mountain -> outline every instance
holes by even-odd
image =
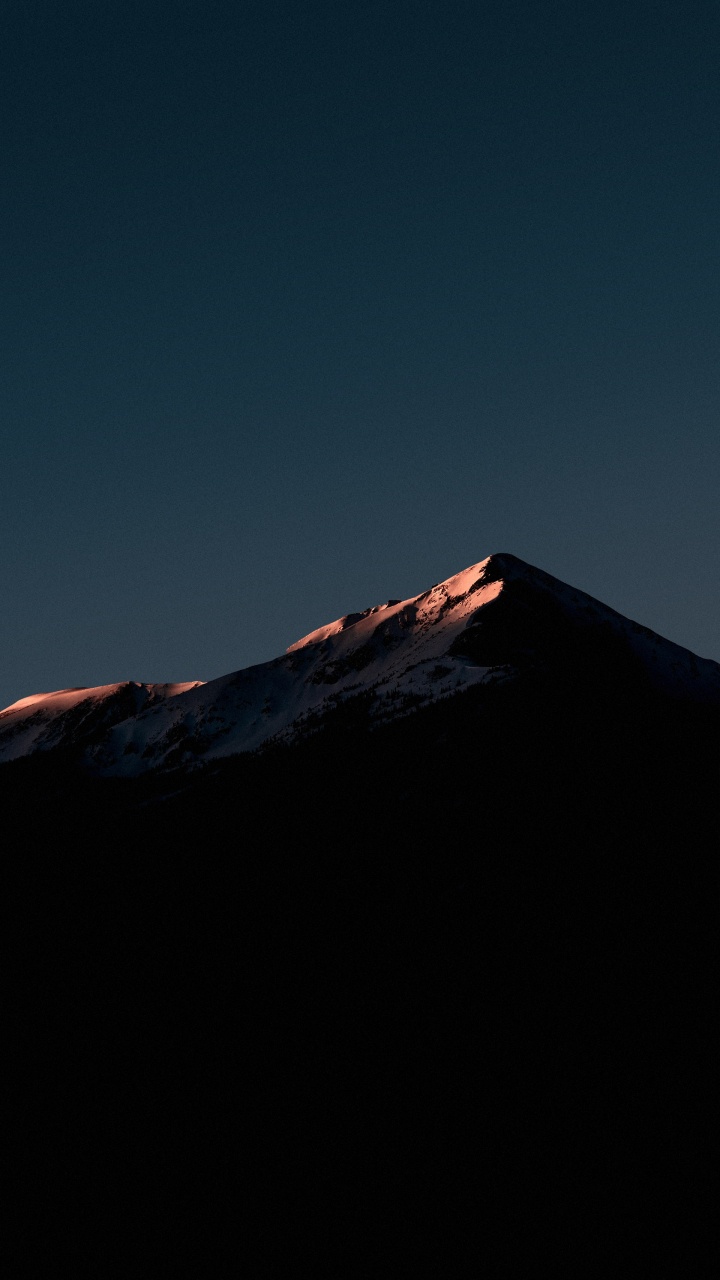
[[[581,664],[634,663],[635,678],[678,697],[720,704],[720,666],[659,637],[590,597],[508,554],[491,556],[408,600],[395,600],[343,617],[303,637],[276,660],[209,681],[170,685],[125,684],[27,697],[0,714],[0,761],[58,747],[84,749],[87,766],[108,775],[136,776],[152,769],[183,768],[253,750],[270,743],[295,741],[323,726],[343,704],[361,705],[367,720],[379,725],[474,688],[513,680],[530,670],[550,672],[561,682]]]
[[[134,1277],[198,1274],[222,1277],[464,1275],[705,1273],[706,1264],[682,1215],[716,1219],[714,1179],[707,1177],[708,1119],[716,1086],[717,852],[720,840],[720,669],[512,556],[498,554],[415,597],[349,615],[310,634],[272,662],[195,686],[118,685],[39,696],[8,709],[0,720],[5,967],[3,1026],[8,1052],[6,1091],[18,1122],[8,1216],[20,1227],[11,1274]]]

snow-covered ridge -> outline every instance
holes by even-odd
[[[69,688],[47,693],[41,693],[22,698],[0,712],[0,760],[7,761],[41,750],[84,744],[115,723],[139,712],[146,707],[196,688],[201,682],[154,684],[127,681],[103,686]]]
[[[366,637],[373,632],[378,623],[399,614],[411,607],[415,608],[418,620],[430,625],[435,622],[449,599],[459,602],[461,598],[468,598],[473,590],[481,587],[485,570],[493,557],[489,557],[419,595],[404,601],[391,600],[384,604],[375,606],[360,613],[347,615],[314,631],[288,647],[287,653],[293,652],[311,644],[318,644],[353,628],[353,641],[360,635]],[[484,599],[492,598],[500,592],[502,582],[488,584],[483,588],[489,593],[495,588],[493,596],[487,595]]]
[[[94,766],[130,775],[154,766],[186,766],[200,758],[207,760],[256,749],[269,741],[288,741],[312,730],[344,700],[362,694],[373,700],[372,717],[380,722],[488,679],[490,669],[470,658],[449,653],[455,639],[478,609],[500,595],[502,580],[485,581],[488,559],[408,600],[395,601],[343,617],[303,638],[274,661],[233,673],[183,695],[171,705],[154,707],[115,728],[94,755]]]
[[[590,597],[508,554],[490,556],[418,595],[346,615],[304,636],[277,659],[202,684],[142,685],[131,683],[24,698],[0,715],[0,761],[58,746],[84,746],[86,763],[95,771],[131,776],[155,768],[186,768],[202,762],[252,750],[273,741],[288,742],[315,731],[338,706],[360,696],[370,720],[379,723],[479,685],[512,678],[521,669],[541,666],[558,674],[579,648],[595,663],[614,645],[633,655],[649,682],[679,695],[720,702],[720,666],[665,640]],[[584,637],[597,641],[590,649]]]
[[[51,692],[34,694],[18,700],[0,712],[0,717],[6,717],[15,712],[25,711],[32,706],[37,710],[59,713],[83,702],[99,703],[126,689],[134,689],[145,692],[148,698],[169,697],[186,691],[203,683],[202,681],[195,681],[165,684],[142,684],[138,682],[129,681],[120,683],[91,687],[75,687]]]

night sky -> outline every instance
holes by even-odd
[[[416,592],[497,550],[515,553],[704,655],[720,659],[719,100],[718,3],[613,3],[315,2],[22,1],[5,10],[0,58],[2,229],[0,444],[0,707],[30,692],[120,680],[206,679],[274,656],[304,633],[345,612]]]

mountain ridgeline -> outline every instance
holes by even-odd
[[[713,1204],[702,1176],[714,993],[720,750],[720,669],[510,555],[496,555],[406,601],[393,600],[321,627],[272,662],[204,683],[150,686],[133,683],[31,696],[0,715],[7,910],[14,960],[10,1009],[17,1091],[29,1114],[15,1181],[32,1192],[17,1209],[21,1223],[79,1275],[173,1275],[198,1248],[206,1275],[404,1275],[436,1258],[436,1272],[454,1271],[469,1242],[483,1270],[510,1275],[516,1221],[533,1234],[542,1271],[622,1273],[629,1260],[606,1221],[639,1223],[653,1214],[655,1183],[637,1172],[653,1152],[657,1183],[672,1184],[676,1207]],[[682,1243],[675,1222],[654,1229],[665,1261]],[[61,1168],[52,1205],[41,1188]]]

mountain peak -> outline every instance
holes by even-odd
[[[584,593],[506,552],[491,554],[412,598],[394,599],[339,618],[307,634],[276,659],[202,684],[144,685],[134,682],[30,696],[0,713],[0,761],[60,746],[82,747],[94,770],[132,775],[154,768],[187,768],[206,760],[251,751],[271,742],[288,742],[318,730],[342,703],[355,702],[369,721],[379,724],[477,687],[507,682],[531,671],[559,685],[569,678],[590,684],[601,667],[632,670],[635,678],[675,696],[720,703],[720,668],[665,640]]]
[[[428,624],[448,609],[448,601],[458,602],[491,582],[500,580],[502,568],[502,557],[489,557],[474,564],[414,597],[406,599],[390,599],[385,604],[376,605],[359,612],[345,615],[305,636],[288,647],[287,653],[293,653],[309,645],[321,644],[351,629],[356,628],[354,639],[359,635],[365,637],[373,632],[378,625],[392,617],[400,616],[410,610],[422,616]],[[491,577],[486,570],[492,566],[501,572]]]

